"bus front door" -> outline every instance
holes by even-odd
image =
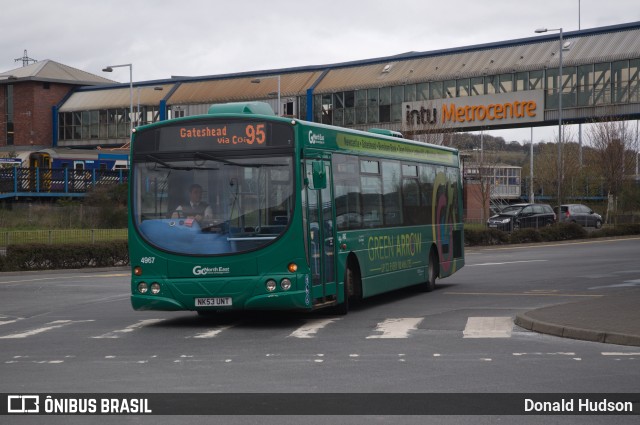
[[[336,293],[334,252],[335,248],[333,212],[334,205],[331,193],[331,176],[330,161],[318,159],[307,159],[305,163],[306,201],[306,225],[308,249],[311,273],[312,291],[312,297],[315,306],[335,301]]]

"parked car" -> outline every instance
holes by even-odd
[[[521,228],[537,228],[552,225],[556,220],[556,215],[550,205],[544,204],[513,204],[502,209],[501,212],[489,218],[486,225],[490,228],[496,228],[500,230],[508,231],[517,230]]]
[[[560,206],[559,221],[562,222],[571,222],[579,224],[585,227],[594,227],[597,229],[601,228],[603,223],[602,217],[587,206],[580,204],[567,204]]]

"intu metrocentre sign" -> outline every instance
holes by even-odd
[[[402,103],[404,112],[402,130],[411,131],[473,127],[486,127],[533,123],[543,121],[544,117],[544,90],[535,90],[491,95],[465,97],[408,102]]]

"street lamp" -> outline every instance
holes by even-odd
[[[130,75],[130,115],[130,138],[133,132],[133,95],[132,72],[132,64],[123,64],[119,65],[113,65],[105,67],[102,71],[105,72],[113,72],[113,68],[122,67],[129,67]]]
[[[140,92],[142,88],[142,87],[138,86],[137,89],[137,102],[136,117],[136,121],[138,125],[142,122],[140,108]],[[156,86],[152,88],[154,89],[152,90],[158,91],[162,91],[164,87]]]
[[[550,31],[559,31],[559,61],[558,84],[558,94],[559,98],[558,103],[558,125],[559,129],[558,144],[558,162],[557,166],[558,170],[558,178],[557,189],[558,205],[562,204],[561,193],[562,161],[562,144],[563,140],[562,125],[562,95],[563,59],[563,28],[540,28],[535,30],[535,33],[544,33]]]
[[[258,78],[251,80],[251,83],[260,84],[262,79],[275,78],[277,78],[277,101],[278,103],[277,108],[277,112],[278,116],[281,116],[281,77],[282,76],[279,75],[275,76],[270,76],[266,77]]]

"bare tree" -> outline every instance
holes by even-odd
[[[609,199],[605,221],[609,221],[609,215],[615,211],[618,197],[622,191],[626,176],[634,173],[636,144],[637,136],[636,131],[625,121],[607,121],[592,124],[588,131],[588,138],[591,145],[597,152],[598,156],[597,166],[605,182]]]

